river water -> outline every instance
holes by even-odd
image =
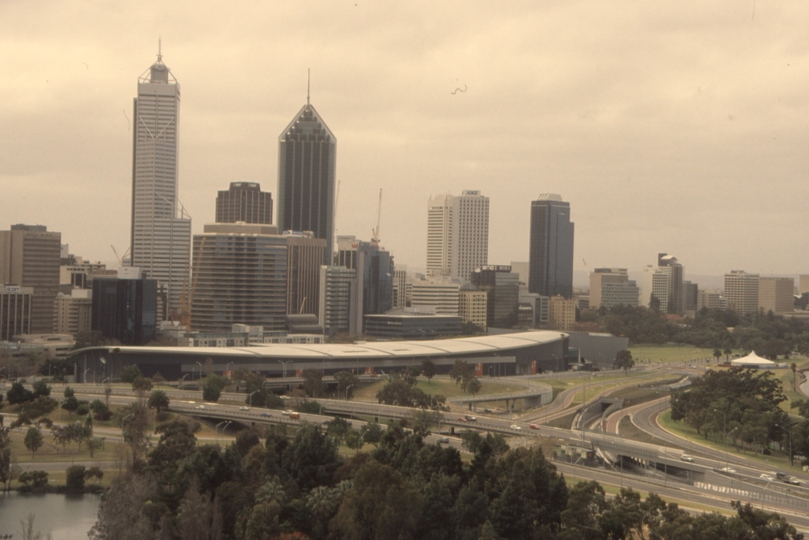
[[[34,532],[40,531],[44,538],[49,532],[54,540],[87,540],[87,533],[96,521],[100,496],[87,494],[81,495],[41,494],[22,494],[16,492],[0,493],[0,538],[7,534],[13,534],[13,540],[22,538],[21,520],[26,520],[30,512],[35,515]]]

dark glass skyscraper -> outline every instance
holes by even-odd
[[[122,345],[145,345],[155,339],[157,302],[157,281],[152,279],[130,279],[96,278],[93,282],[91,329],[100,331],[104,337],[118,340]]]
[[[326,239],[326,260],[331,261],[333,252],[336,140],[307,98],[307,103],[279,137],[279,159],[277,223],[280,231],[312,231],[316,238]]]
[[[574,225],[570,220],[570,204],[562,201],[561,196],[554,194],[542,194],[539,198],[531,203],[531,220],[529,258],[529,292],[549,297],[559,295],[569,299],[572,295],[573,266]]]

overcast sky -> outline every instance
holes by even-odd
[[[163,58],[181,84],[179,192],[198,232],[214,218],[216,192],[234,181],[258,182],[276,198],[278,135],[306,101],[306,69],[311,69],[311,101],[337,138],[337,177],[340,182],[336,232],[368,239],[376,221],[379,188],[383,189],[381,239],[398,264],[424,268],[426,257],[426,207],[429,196],[477,188],[490,198],[490,264],[527,260],[530,201],[542,193],[558,193],[571,204],[575,231],[575,269],[616,266],[638,270],[664,251],[677,256],[688,274],[720,274],[735,268],[770,274],[807,273],[809,173],[809,12],[804,1],[655,1],[397,2],[331,1],[264,2],[0,0],[0,229],[15,223],[43,224],[60,233],[73,253],[93,260],[114,261],[110,244],[121,253],[128,248],[131,213],[132,105],[139,77],[155,60],[160,36]]]

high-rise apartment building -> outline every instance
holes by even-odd
[[[471,276],[471,283],[479,289],[487,292],[487,327],[506,328],[512,328],[518,323],[519,286],[519,275],[511,273],[511,267],[504,265],[496,266],[490,265],[475,269]]]
[[[352,288],[356,286],[356,270],[347,268],[343,266],[323,266],[320,269],[319,306],[319,324],[329,336],[340,333],[348,333],[350,329]]]
[[[403,308],[409,306],[412,295],[412,284],[408,281],[407,269],[406,265],[398,265],[394,271],[393,282],[393,297],[392,308]]]
[[[191,220],[178,198],[178,127],[180,103],[180,86],[158,53],[158,60],[138,79],[137,97],[134,101],[132,208],[131,237],[131,265],[140,268],[148,279],[156,279],[166,292],[170,309],[174,310],[179,307],[184,285],[188,281],[190,260]]]
[[[442,195],[428,199],[427,274],[434,276],[443,276],[468,282],[471,274],[476,268],[487,264],[488,254],[489,198],[480,194],[478,190],[464,190],[460,196]]]
[[[770,311],[774,313],[790,313],[794,311],[794,279],[786,277],[759,277],[758,310],[766,314]]]
[[[311,231],[304,232],[287,232],[283,235],[287,241],[288,251],[287,263],[286,313],[291,314],[318,314],[319,301],[320,269],[324,262],[326,240],[314,237]]]
[[[723,310],[727,309],[727,301],[722,292],[717,290],[705,290],[701,289],[698,291],[697,304],[697,311],[704,307],[708,309],[718,309]]]
[[[574,225],[570,220],[570,204],[556,194],[543,194],[531,204],[530,242],[529,249],[529,292],[547,296],[561,295],[566,298],[572,298],[573,268]]]
[[[759,285],[759,275],[734,270],[724,275],[724,295],[727,300],[727,308],[735,311],[741,315],[755,313],[758,309]]]
[[[658,253],[658,267],[668,269],[670,275],[667,308],[667,313],[672,313],[681,314],[684,310],[685,294],[683,286],[683,280],[684,270],[682,265],[677,261],[676,257],[663,253]]]
[[[262,192],[259,183],[249,182],[231,182],[229,190],[219,190],[216,201],[216,211],[215,222],[220,223],[234,223],[239,221],[252,224],[272,224],[273,205],[272,196],[269,192]]]
[[[411,307],[431,307],[435,308],[435,313],[441,315],[459,315],[459,295],[461,284],[459,280],[453,280],[437,278],[429,278],[415,281],[412,285],[412,296]]]
[[[54,304],[55,316],[53,332],[60,334],[69,334],[74,337],[80,332],[91,331],[92,294],[92,289],[76,289],[71,290],[70,294],[59,293],[56,298]]]
[[[638,305],[639,291],[635,281],[629,280],[627,269],[623,268],[595,268],[590,275],[589,309],[597,310],[602,306],[609,309],[618,305],[624,305],[634,307]]]
[[[459,308],[458,313],[463,323],[471,322],[485,331],[487,328],[487,312],[488,292],[484,290],[479,290],[470,283],[466,283],[461,286],[459,293]]]
[[[17,224],[11,226],[10,231],[0,231],[0,285],[7,284],[34,289],[31,299],[30,332],[36,334],[52,333],[54,323],[54,300],[59,290],[60,272],[61,234],[57,232],[48,232],[46,226]]]
[[[548,322],[554,329],[566,331],[572,329],[575,324],[576,305],[574,299],[566,299],[560,295],[550,297],[548,311],[549,311]]]
[[[193,278],[189,295],[192,330],[206,332],[229,332],[234,324],[240,324],[264,327],[265,332],[284,331],[287,308],[288,264],[288,241],[286,237],[278,234],[275,225],[241,224],[205,224],[203,235],[194,235],[193,256]]]
[[[659,303],[659,310],[663,313],[669,313],[669,306],[671,286],[671,267],[662,267],[650,265],[643,268],[641,294],[641,304],[645,307],[651,307],[653,296]]]
[[[10,341],[14,335],[31,334],[31,314],[34,291],[33,287],[22,287],[15,285],[0,285],[0,341]]]
[[[277,223],[280,231],[312,231],[316,238],[326,239],[326,258],[330,261],[333,253],[335,210],[335,175],[336,139],[312,105],[308,101],[279,136],[279,158]]]
[[[683,281],[683,295],[684,299],[683,308],[685,312],[694,313],[698,308],[699,289],[697,283],[693,283],[689,281]]]
[[[799,278],[798,294],[801,295],[809,291],[809,275],[800,275]]]

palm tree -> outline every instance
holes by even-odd
[[[797,367],[796,363],[793,362],[790,366],[791,371],[792,369],[793,375],[793,391],[797,391],[796,388]]]
[[[729,360],[730,353],[731,355],[732,353],[732,349],[729,347],[725,347],[724,351],[723,352],[725,355],[727,360]]]
[[[717,364],[719,359],[722,355],[722,353],[718,348],[713,350],[713,356],[716,358]]]

